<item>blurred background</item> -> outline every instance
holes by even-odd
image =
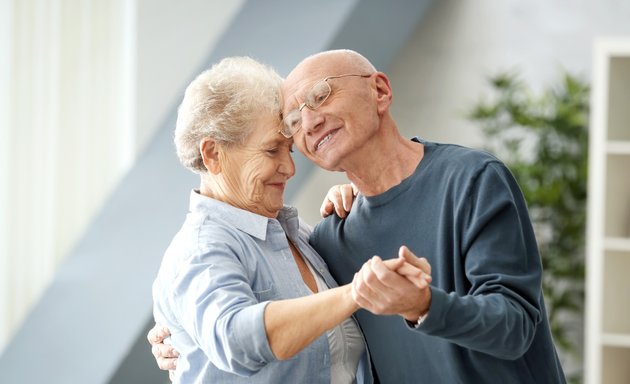
[[[171,141],[177,108],[187,84],[204,69],[227,55],[249,55],[274,67],[283,77],[305,56],[325,49],[348,48],[361,52],[390,77],[394,93],[393,114],[404,135],[486,149],[489,139],[482,123],[470,113],[482,103],[500,98],[489,79],[508,72],[529,90],[525,95],[538,95],[560,83],[568,72],[587,88],[592,80],[595,40],[609,36],[630,40],[630,0],[393,0],[254,1],[182,0],[0,0],[0,373],[3,382],[36,383],[165,383],[168,377],[156,368],[145,335],[152,322],[151,284],[164,251],[185,216],[189,190],[197,186],[197,177],[178,164]],[[306,222],[317,224],[319,204],[330,186],[345,181],[344,175],[317,170],[296,153],[298,172],[287,192],[287,203],[297,206]],[[567,373],[579,383],[583,370],[583,315],[580,309],[563,317],[565,333],[576,347],[562,354]],[[624,341],[620,360],[630,362],[630,342]]]

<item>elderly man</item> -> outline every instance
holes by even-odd
[[[333,276],[341,285],[352,281],[354,300],[368,311],[359,311],[357,318],[366,338],[376,373],[381,383],[564,383],[565,379],[552,340],[541,289],[542,268],[533,231],[522,194],[508,169],[497,159],[485,153],[461,147],[402,137],[391,114],[392,92],[388,78],[357,52],[345,50],[318,53],[304,60],[288,75],[283,86],[285,128],[292,132],[296,147],[309,159],[324,169],[344,172],[360,191],[348,216],[343,219],[333,215],[321,222],[311,235],[310,242],[326,261]],[[415,254],[426,256],[431,265],[433,282],[429,288],[420,289],[403,277],[388,269],[381,259],[393,257],[403,243]]]

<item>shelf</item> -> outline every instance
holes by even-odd
[[[603,270],[605,278],[603,282],[603,311],[606,315],[604,316],[602,325],[603,335],[611,335],[609,341],[624,341],[629,343],[625,344],[630,348],[630,308],[628,305],[628,298],[630,298],[630,280],[628,277],[628,271],[630,271],[630,252],[606,251],[604,255],[603,266]],[[611,245],[626,245],[626,241]],[[626,335],[626,337],[616,338],[612,337],[612,335],[621,336]]]
[[[611,347],[630,348],[630,334],[623,334],[607,333],[602,334],[602,344],[606,346]]]
[[[630,306],[628,302],[630,295],[630,92],[630,37],[616,38],[598,38],[594,46],[594,58],[589,131],[589,199],[587,217],[586,314],[586,335],[584,377],[586,384],[630,384]]]
[[[608,141],[606,145],[606,153],[610,155],[630,155],[630,141],[620,140],[615,140],[611,141]],[[628,129],[630,132],[630,127]]]
[[[630,105],[630,57],[625,57],[613,56],[610,60],[610,74],[608,87],[609,91],[608,120],[607,136],[608,140],[630,141],[630,130],[627,125],[630,120],[630,108],[627,107]]]
[[[608,237],[604,239],[604,249],[608,251],[630,252],[630,238],[616,237]],[[630,257],[630,253],[628,256]]]
[[[605,185],[605,200],[603,200],[605,209],[604,232],[606,237],[630,237],[630,177],[628,176],[630,168],[630,156],[611,155],[606,158]]]
[[[613,384],[628,384],[628,379],[630,376],[630,349],[626,348],[608,347],[604,347],[602,357],[602,375],[601,380],[598,380],[597,383]]]

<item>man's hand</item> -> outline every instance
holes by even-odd
[[[172,380],[175,369],[177,365],[177,359],[179,355],[178,351],[173,347],[164,343],[164,340],[170,336],[170,332],[168,328],[157,324],[147,333],[147,338],[152,347],[152,352],[156,360],[158,367],[163,370],[169,370],[169,376]]]
[[[380,257],[375,256],[364,264],[360,271],[356,273],[352,283],[352,292],[355,303],[375,314],[382,315],[398,314],[409,321],[414,322],[429,310],[431,295],[429,283],[431,282],[431,268],[426,259],[417,257],[405,245],[399,249],[399,258],[383,261]]]
[[[340,185],[336,185],[330,188],[320,208],[320,215],[325,218],[334,212],[341,218],[345,218],[351,209],[354,198],[359,192],[353,184],[344,184]]]

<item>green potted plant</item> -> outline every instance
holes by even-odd
[[[480,124],[486,139],[486,149],[504,161],[513,173],[523,192],[537,236],[538,244],[544,270],[543,289],[554,340],[566,359],[573,360],[573,365],[580,367],[579,347],[571,336],[571,323],[580,323],[583,317],[587,175],[589,92],[588,84],[576,77],[565,73],[558,84],[543,91],[540,96],[534,96],[515,73],[503,73],[490,78],[493,94],[492,100],[482,100],[472,107],[467,115],[469,119]],[[581,382],[581,371],[566,373],[571,382]]]

